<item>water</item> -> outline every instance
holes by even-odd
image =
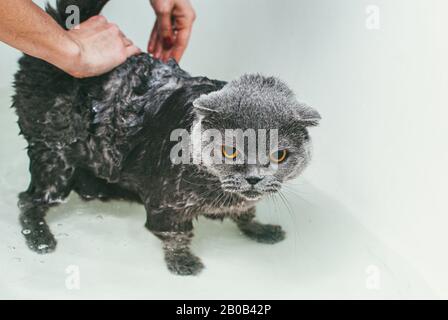
[[[199,277],[181,277],[170,274],[165,267],[160,241],[144,228],[145,212],[141,206],[122,202],[83,202],[73,193],[67,203],[51,210],[47,220],[58,240],[58,248],[53,254],[40,256],[26,247],[18,220],[17,194],[26,189],[28,182],[28,163],[24,141],[18,134],[15,115],[10,108],[10,90],[4,89],[0,91],[0,147],[0,298],[58,298],[106,298],[209,299],[230,298],[234,299],[321,298],[431,298],[433,294],[421,277],[395,252],[388,249],[387,245],[373,236],[336,200],[330,198],[305,181],[297,180],[285,192],[288,204],[284,204],[280,198],[259,205],[260,221],[281,224],[287,232],[287,240],[275,245],[265,245],[254,242],[242,236],[233,223],[212,221],[200,218],[195,224],[195,234],[192,249],[205,262],[206,268]]]

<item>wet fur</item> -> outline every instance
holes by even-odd
[[[20,218],[23,233],[29,247],[39,253],[48,253],[55,249],[56,241],[45,221],[45,215],[49,208],[60,203],[74,190],[85,200],[98,199],[102,200],[121,199],[138,202],[145,206],[147,213],[146,228],[163,241],[166,262],[170,271],[182,275],[196,274],[202,270],[204,264],[188,249],[194,232],[192,220],[200,214],[213,218],[231,217],[245,235],[259,242],[274,243],[284,239],[284,233],[279,226],[263,225],[255,221],[255,201],[250,201],[236,193],[227,193],[222,189],[220,178],[201,165],[173,165],[169,157],[171,149],[175,143],[170,141],[170,134],[174,129],[183,128],[190,130],[198,115],[193,104],[200,96],[205,97],[210,93],[219,91],[226,86],[225,82],[190,76],[173,61],[166,64],[153,59],[146,53],[132,58],[113,71],[100,77],[81,80],[75,79],[45,62],[26,55],[20,59],[20,68],[15,77],[16,93],[13,98],[21,134],[27,139],[31,179],[29,188],[19,196]],[[70,4],[79,4],[82,15],[82,21],[99,12],[106,1],[59,1],[56,9],[47,9],[58,22],[62,23],[65,18],[65,7]],[[308,138],[303,124],[297,131],[302,140]]]

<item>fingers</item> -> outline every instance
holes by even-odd
[[[157,36],[157,38],[155,46],[154,52],[153,54],[155,59],[161,59],[163,50],[162,44],[159,36]]]
[[[136,55],[141,53],[141,50],[137,47],[134,45],[129,45],[131,46],[127,46],[125,50],[126,54],[126,58],[129,58],[131,56]]]
[[[67,32],[70,37],[77,46],[79,50],[73,58],[73,62],[67,64],[67,66],[64,70],[75,77],[82,78],[100,75],[110,71],[126,61],[131,56],[141,53],[141,50],[129,39],[125,35],[116,24],[108,22],[107,19],[101,16],[95,16],[84,22],[80,26],[80,28],[68,30]]]
[[[113,23],[109,23],[107,26],[108,30],[113,34],[118,36],[121,40],[123,44],[125,52],[126,58],[128,58],[128,57],[136,54],[141,53],[141,50],[133,44],[133,42],[128,38],[125,35],[119,28],[118,25],[117,25]]]
[[[128,38],[125,35],[116,24],[112,23],[106,23],[106,28],[114,37],[118,37],[121,41],[123,46],[122,50],[124,51],[124,55],[125,57],[119,60],[125,60],[131,56],[134,55],[141,53],[141,50],[133,44],[133,42]]]
[[[180,61],[187,47],[190,38],[191,32],[191,28],[180,30],[179,30],[176,36],[176,38],[173,49],[172,48],[171,57],[173,58],[178,62]]]
[[[164,49],[164,47],[161,33],[160,32],[161,28],[160,27],[161,24],[157,18],[150,39],[150,41],[148,47],[150,53],[152,53],[154,58],[157,59],[162,59],[163,54],[166,53],[167,50]]]
[[[157,18],[158,26],[158,31],[161,42],[162,45],[164,50],[167,50],[173,47],[173,30],[172,26],[171,13],[168,13],[164,12],[159,14]]]
[[[132,46],[133,44],[133,42],[129,39],[127,37],[123,37],[123,39],[122,37],[123,43],[125,47]]]
[[[120,29],[120,36],[122,40],[124,45],[125,45],[125,47],[133,45],[133,43],[130,39],[126,37],[122,31]]]
[[[157,31],[158,26],[157,25],[157,21],[156,21],[153,27],[150,37],[150,39],[148,43],[148,52],[154,54],[158,34]]]
[[[122,34],[122,38],[125,48],[126,58],[127,58],[133,55],[140,54],[141,52],[141,51],[138,47],[134,45],[132,41]]]
[[[179,62],[187,48],[196,14],[189,0],[176,1],[162,0],[151,0],[151,3],[156,13],[157,17],[155,26],[152,31],[148,45],[148,51],[153,54],[154,58],[166,61],[170,58],[174,58]]]
[[[172,56],[172,49],[168,49],[170,50],[166,50],[162,51],[161,58],[162,61],[167,62]]]
[[[120,36],[123,42],[125,48],[125,52],[126,58],[131,57],[129,56],[135,55],[141,53],[141,50],[133,44],[133,42],[125,36],[123,32],[120,31]]]

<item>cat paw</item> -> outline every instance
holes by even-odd
[[[251,222],[239,227],[243,234],[252,239],[260,243],[270,244],[274,244],[284,240],[286,235],[284,231],[281,226],[268,224],[263,224],[256,222]]]
[[[173,273],[179,275],[185,276],[192,275],[196,275],[200,273],[204,268],[204,266],[199,258],[191,253],[190,251],[186,250],[177,250],[170,252],[165,253],[165,260],[167,264],[168,269]]]
[[[47,254],[53,252],[56,248],[57,244],[56,240],[49,230],[36,228],[35,230],[29,229],[23,229],[21,233],[25,236],[26,242],[29,248],[39,254]]]

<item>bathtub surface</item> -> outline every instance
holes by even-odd
[[[24,139],[18,135],[15,113],[10,108],[11,89],[0,89],[1,130],[0,139],[0,195],[0,298],[63,299],[101,298],[172,299],[297,299],[324,298],[432,298],[433,293],[422,279],[399,254],[390,250],[387,245],[367,231],[348,210],[306,181],[296,180],[284,191],[288,204],[283,203],[279,197],[276,201],[264,202],[259,206],[259,216],[261,221],[281,224],[287,232],[287,240],[275,245],[258,244],[242,236],[229,220],[222,223],[201,218],[195,224],[195,236],[192,249],[202,259],[207,268],[198,277],[181,277],[170,274],[164,264],[160,241],[144,229],[145,213],[141,206],[122,202],[83,202],[73,193],[66,203],[51,210],[48,216],[49,223],[58,240],[57,252],[47,255],[37,255],[26,247],[18,221],[17,194],[27,188],[28,181],[27,160]]]

